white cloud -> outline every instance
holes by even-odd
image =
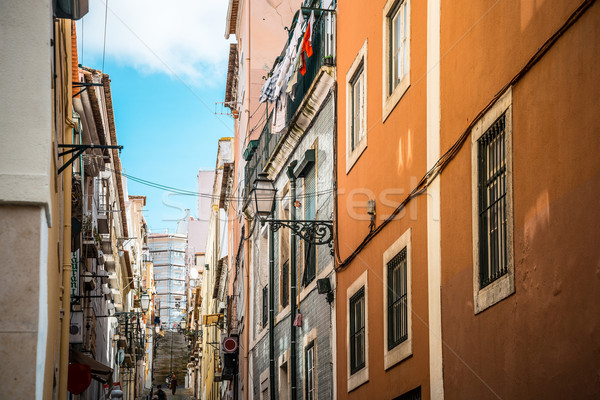
[[[228,1],[224,0],[108,0],[108,12],[106,36],[106,57],[114,57],[122,64],[131,66],[144,73],[164,73],[176,76],[195,85],[212,85],[215,79],[224,77],[228,52],[228,41],[224,39],[225,21]],[[90,0],[90,11],[77,25],[78,40],[83,44],[83,62],[87,64],[90,60],[99,64],[87,66],[101,68],[104,39],[105,0]],[[108,64],[106,72],[110,72]]]

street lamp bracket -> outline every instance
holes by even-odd
[[[297,235],[307,242],[316,245],[321,245],[326,244],[332,247],[333,235],[333,222],[330,220],[292,220],[270,219],[266,219],[265,222],[271,223],[271,229],[275,232],[284,227],[292,230]]]

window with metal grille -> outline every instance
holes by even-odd
[[[349,300],[350,312],[350,366],[351,374],[353,374],[361,369],[365,366],[365,290],[363,285]]]
[[[395,398],[394,400],[421,400],[421,388],[420,386],[407,392]]]
[[[304,218],[307,220],[316,220],[316,206],[317,200],[316,169],[314,164],[307,172],[304,178]],[[304,255],[305,269],[303,283],[306,286],[314,280],[316,275],[316,245],[304,241]]]
[[[262,326],[264,327],[267,325],[268,321],[268,287],[266,284],[263,288],[262,293]]]
[[[316,398],[315,387],[315,363],[314,340],[305,348],[305,362],[306,388],[305,386],[306,393],[305,400],[313,400]]]
[[[407,249],[405,247],[393,258],[387,263],[388,285],[387,291],[388,301],[388,311],[387,309],[388,327],[388,350],[392,349],[404,341],[408,338],[408,320],[407,291]]]
[[[285,261],[282,267],[281,272],[282,276],[281,283],[282,281],[281,290],[281,303],[282,307],[286,307],[289,303],[289,288],[290,290],[289,283],[289,261]]]
[[[479,246],[480,262],[479,277],[480,289],[485,287],[507,273],[507,176],[506,153],[505,115],[503,113],[477,141],[479,170],[478,177],[479,211]]]

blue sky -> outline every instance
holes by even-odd
[[[125,146],[121,154],[122,165],[126,174],[161,184],[197,192],[197,170],[214,169],[219,137],[233,136],[233,120],[227,115],[215,115],[215,102],[223,102],[229,42],[224,39],[226,1],[198,2],[191,0],[179,0],[172,3],[171,9],[165,11],[159,2],[151,0],[129,0],[121,2],[110,2],[108,10],[103,0],[91,0],[90,12],[77,27],[79,46],[79,62],[91,68],[102,69],[104,42],[104,17],[107,10],[106,47],[104,61],[104,72],[110,75],[118,143]],[[128,180],[129,195],[145,195],[147,199],[145,217],[152,232],[175,230],[177,220],[184,216],[184,208],[190,208],[193,217],[197,215],[197,197],[177,195]]]

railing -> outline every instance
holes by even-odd
[[[335,54],[333,37],[334,27],[334,14],[327,12],[315,12],[315,22],[312,32],[312,41],[313,53],[311,57],[306,59],[306,71],[304,75],[297,72],[298,78],[293,90],[294,97],[288,100],[285,126],[288,127],[292,119],[296,114],[301,104],[323,65],[334,65]],[[246,199],[258,174],[262,172],[282,137],[285,129],[278,133],[271,133],[271,126],[273,114],[271,111],[262,130],[254,154],[246,163],[245,170],[245,185],[243,197]],[[290,29],[290,36],[286,45],[281,54],[284,55],[287,47],[289,46],[295,25],[295,20]],[[306,1],[304,6],[314,6],[311,1]],[[302,37],[298,40],[302,41]]]
[[[296,113],[319,71],[323,65],[333,65],[333,38],[332,34],[333,30],[333,17],[331,13],[322,12],[315,16],[315,25],[312,31],[312,39],[313,55],[306,59],[306,72],[302,76],[298,71],[298,79],[293,91],[294,99],[290,98],[287,108],[286,127]]]

